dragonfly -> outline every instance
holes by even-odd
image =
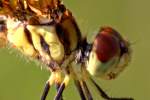
[[[111,27],[107,26],[100,27],[98,32],[92,43],[88,43],[87,38],[83,36],[80,30],[75,18],[70,10],[63,4],[61,0],[1,0],[0,3],[0,47],[5,47],[9,44],[12,48],[16,49],[24,55],[30,58],[32,58],[46,65],[46,67],[51,73],[51,74],[45,85],[45,87],[41,96],[41,100],[45,100],[51,87],[55,84],[57,92],[53,100],[63,100],[63,92],[68,85],[70,79],[74,79],[74,85],[75,85],[82,100],[93,100],[93,96],[87,84],[87,80],[90,80],[93,85],[97,90],[100,96],[106,100],[133,100],[133,98],[127,97],[120,97],[118,98],[109,96],[96,82],[92,77],[102,78],[108,80],[115,79],[126,67],[129,63],[131,58],[131,49],[130,42],[122,37],[120,33]]]

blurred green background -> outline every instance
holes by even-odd
[[[150,40],[150,1],[146,0],[81,0],[64,0],[64,4],[72,11],[80,27],[82,32],[95,36],[92,33],[96,32],[100,26],[107,25],[114,27],[117,30],[124,36],[133,43],[132,48],[133,49],[132,60],[130,64],[127,68],[117,79],[110,81],[99,79],[98,80],[101,85],[106,92],[112,96],[121,97],[126,97],[130,96],[135,98],[135,100],[150,100],[150,60],[150,44],[149,46]],[[11,54],[12,50],[5,49],[1,49],[0,52],[0,100],[40,100],[40,98],[45,82],[48,78],[50,74],[47,70],[43,69],[42,71],[40,67],[39,68],[35,62],[28,61],[21,57],[16,53],[12,53]],[[72,86],[73,82],[71,82],[65,91],[64,96],[66,100],[80,100],[78,93],[77,94],[76,89],[73,85]],[[54,86],[49,94],[47,100],[53,100],[53,96],[55,95],[55,91]],[[96,100],[100,100],[102,98],[96,98]]]

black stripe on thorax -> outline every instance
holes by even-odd
[[[73,18],[67,18],[69,19],[65,18],[67,19],[62,19],[61,23],[57,23],[56,26],[56,32],[59,39],[64,46],[65,52],[66,54],[70,54],[73,50],[71,50],[70,45],[72,45],[70,42],[70,38],[74,38],[72,37],[71,36],[72,33],[67,30],[69,29],[64,29],[63,27],[65,26],[62,25],[63,21],[68,20],[70,20],[70,23],[74,26],[71,28],[75,28],[74,29],[76,33],[75,33],[77,37],[77,41],[74,42],[77,42],[77,46],[78,47],[74,48],[74,50],[80,48],[81,41],[82,39],[81,32],[77,24]]]
[[[66,54],[70,54],[71,50],[70,49],[70,42],[68,38],[65,34],[66,34],[65,31],[61,25],[62,24],[56,24],[56,32],[59,39],[62,44],[63,44],[65,51]]]
[[[27,28],[27,26],[24,26],[24,30],[26,37],[28,41],[34,48],[35,49],[32,39],[31,33]]]
[[[46,53],[50,55],[49,45],[47,44],[43,37],[43,36],[40,35],[40,42],[43,49]]]

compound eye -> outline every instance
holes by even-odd
[[[109,27],[103,27],[99,32],[95,38],[92,49],[90,53],[89,60],[87,64],[87,69],[90,74],[94,76],[100,77],[104,79],[113,79],[117,77],[115,76],[118,76],[120,72],[122,72],[129,62],[130,60],[130,50],[128,41],[124,40],[120,34],[116,31],[113,29]]]
[[[120,54],[120,47],[118,39],[111,33],[110,32],[112,31],[107,31],[107,26],[106,28],[102,28],[104,29],[100,31],[96,37],[93,44],[93,50],[94,50],[96,54],[98,59],[102,62],[106,62],[110,60],[112,57],[117,56]]]

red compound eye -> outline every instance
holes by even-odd
[[[99,60],[103,62],[107,62],[109,60],[113,57],[119,55],[120,51],[119,40],[118,42],[118,37],[114,36],[116,35],[112,33],[115,31],[113,29],[109,27],[106,27],[101,30],[100,31],[96,37],[93,45],[93,48],[95,51]]]

